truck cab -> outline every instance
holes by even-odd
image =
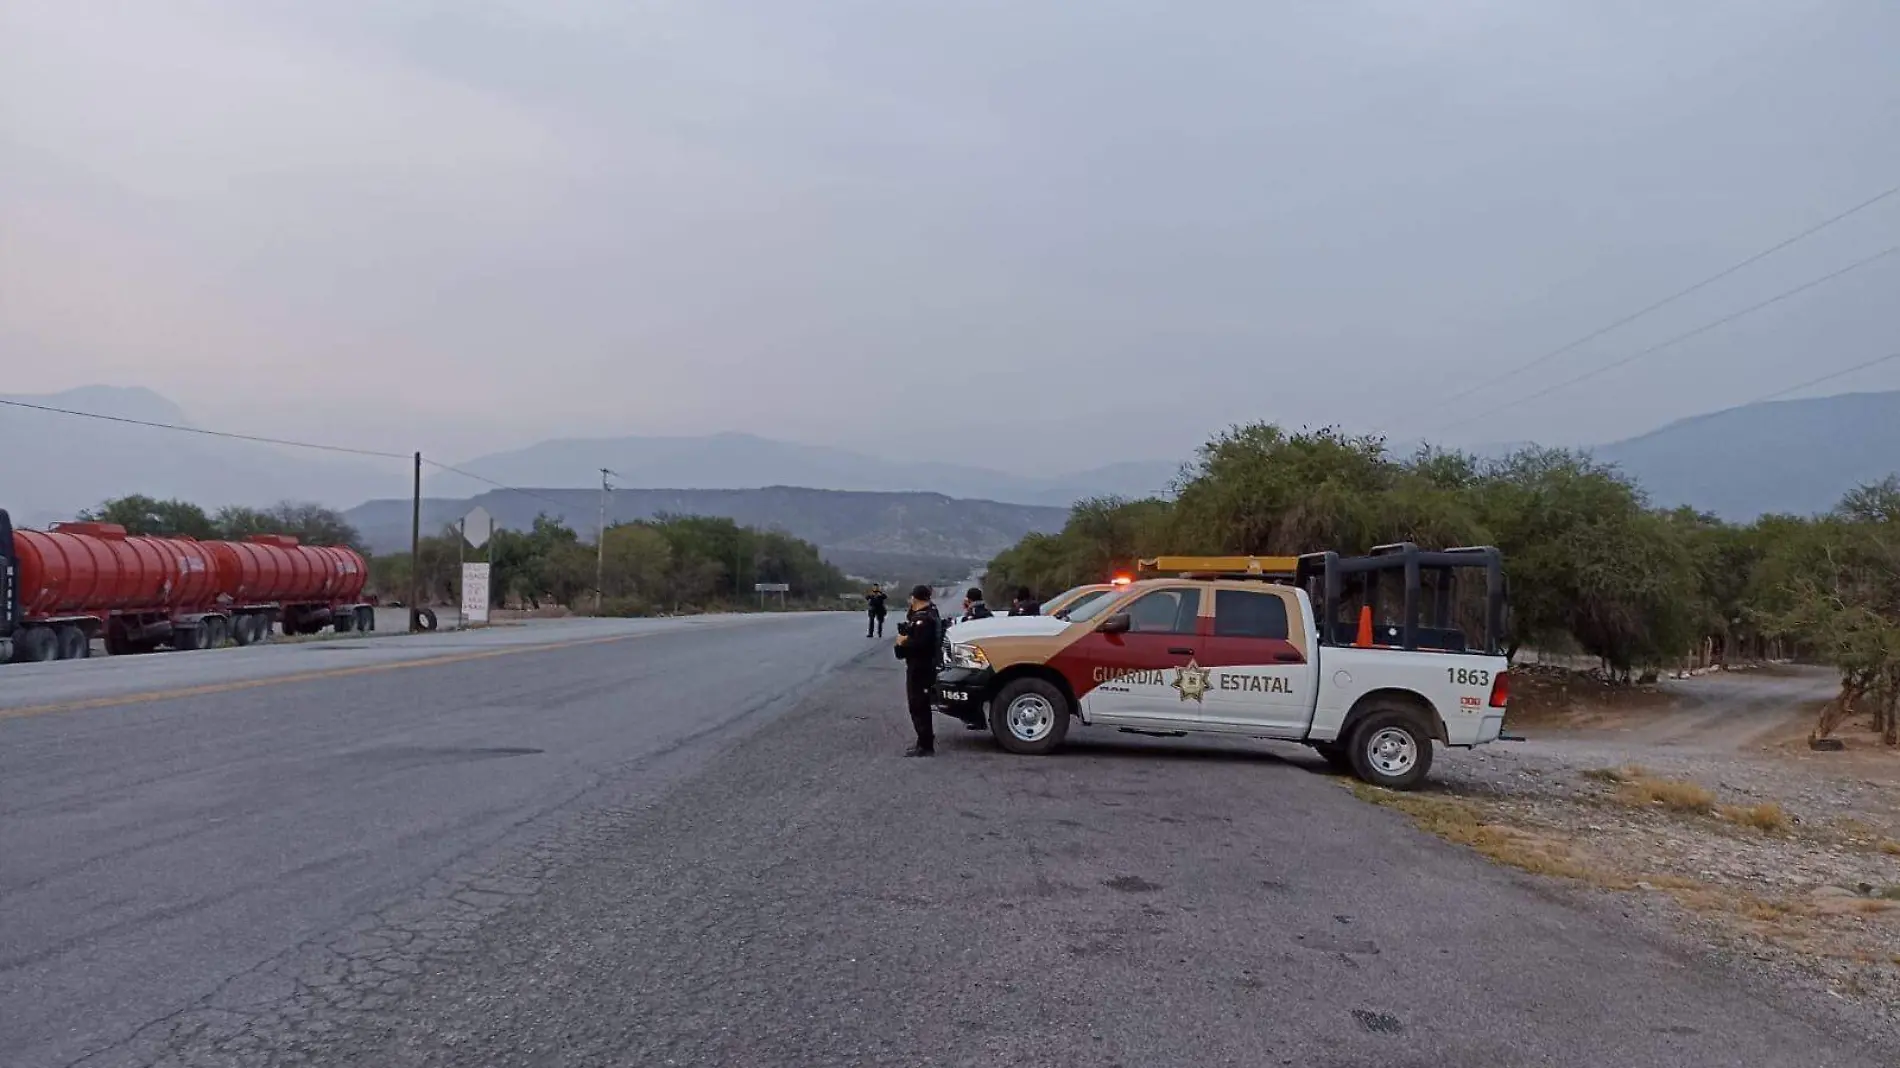
[[[1434,744],[1469,747],[1499,739],[1509,698],[1502,632],[1506,616],[1501,556],[1492,547],[1431,551],[1396,543],[1353,558],[1322,552],[1295,558],[1166,558],[1143,562],[1152,573],[1071,612],[1069,618],[1009,617],[960,624],[949,633],[934,702],[937,709],[991,733],[1005,750],[1029,754],[1052,753],[1075,725],[1153,735],[1220,734],[1301,742],[1369,783],[1403,789],[1417,786],[1429,773]]]

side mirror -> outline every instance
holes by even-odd
[[[1106,617],[1097,628],[1100,633],[1109,634],[1118,634],[1130,631],[1132,624],[1131,618],[1127,612],[1117,612]]]

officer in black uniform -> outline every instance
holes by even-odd
[[[1009,611],[1009,616],[1035,616],[1040,615],[1040,603],[1035,599],[1032,591],[1026,585],[1018,588],[1013,602]]]
[[[916,736],[915,744],[904,753],[905,757],[924,757],[935,755],[930,693],[938,672],[943,628],[938,611],[932,600],[932,589],[927,585],[918,585],[911,590],[909,608],[905,621],[899,625],[895,648],[896,656],[905,662],[908,710]]]
[[[887,612],[887,596],[879,585],[874,584],[866,596],[867,612],[867,637],[881,637]]]

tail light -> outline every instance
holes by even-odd
[[[1508,704],[1510,692],[1509,677],[1508,671],[1499,671],[1494,675],[1489,705],[1494,708],[1505,708]]]

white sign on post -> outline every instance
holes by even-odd
[[[490,615],[490,566],[487,562],[463,563],[461,595],[462,599],[461,613],[464,623],[488,623]]]
[[[765,593],[766,592],[773,592],[782,593],[789,592],[790,585],[786,583],[762,583],[755,583],[755,592]]]
[[[463,536],[471,547],[479,549],[491,538],[493,526],[493,518],[483,507],[477,506],[466,515],[462,522]]]

